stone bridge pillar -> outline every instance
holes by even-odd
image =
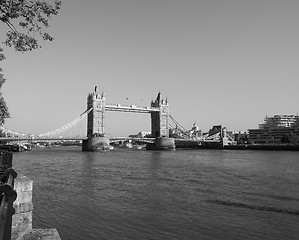
[[[152,137],[156,138],[155,142],[153,145],[149,145],[148,148],[149,149],[163,150],[164,149],[175,149],[175,143],[173,138],[169,138],[169,106],[167,98],[166,100],[161,99],[161,93],[159,92],[157,97],[155,101],[152,101],[151,106],[152,107],[159,108],[159,112],[152,112],[151,115],[151,133]]]
[[[82,151],[87,151],[108,150],[110,145],[109,138],[105,137],[104,127],[105,105],[105,97],[104,93],[99,94],[95,86],[94,92],[90,93],[87,98],[87,110],[92,109],[89,113],[87,119],[87,134],[88,140],[83,140],[82,147]]]

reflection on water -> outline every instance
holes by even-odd
[[[79,147],[61,147],[48,149],[38,149],[33,151],[14,154],[13,166],[34,181],[34,216],[33,221],[34,227],[43,228],[53,227],[58,229],[62,239],[220,239],[299,239],[298,223],[299,219],[299,165],[297,152],[199,150],[155,151],[148,151],[121,149],[103,153],[82,152]]]

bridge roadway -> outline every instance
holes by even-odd
[[[69,141],[74,140],[72,141],[81,140],[85,140],[88,138],[86,137],[45,137],[41,137],[35,136],[37,137],[0,137],[0,142],[1,140],[10,141]],[[137,141],[148,142],[152,142],[156,139],[152,138],[145,138],[127,137],[111,137],[110,140],[110,142],[123,141],[133,140]]]
[[[86,137],[65,137],[67,138],[59,137],[0,137],[0,142],[1,140],[10,141],[76,141],[85,140],[88,138]],[[146,143],[153,143],[155,140],[155,138],[147,138],[127,137],[111,137],[110,140],[111,143],[119,141],[127,141],[131,140],[138,141]],[[218,143],[221,141],[217,140],[197,139],[175,139],[176,144],[183,145],[187,144],[191,142],[200,144],[203,143]]]

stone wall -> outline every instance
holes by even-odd
[[[32,230],[32,214],[33,206],[32,199],[33,181],[18,172],[18,175],[16,179],[15,178],[14,188],[17,192],[17,199],[14,201],[13,206],[15,209],[15,213],[12,217],[12,240],[16,239],[20,239],[28,230]]]

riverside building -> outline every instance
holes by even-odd
[[[265,116],[264,123],[259,124],[259,129],[248,129],[249,139],[250,143],[255,144],[299,144],[299,119],[298,115],[275,115],[272,117]]]

